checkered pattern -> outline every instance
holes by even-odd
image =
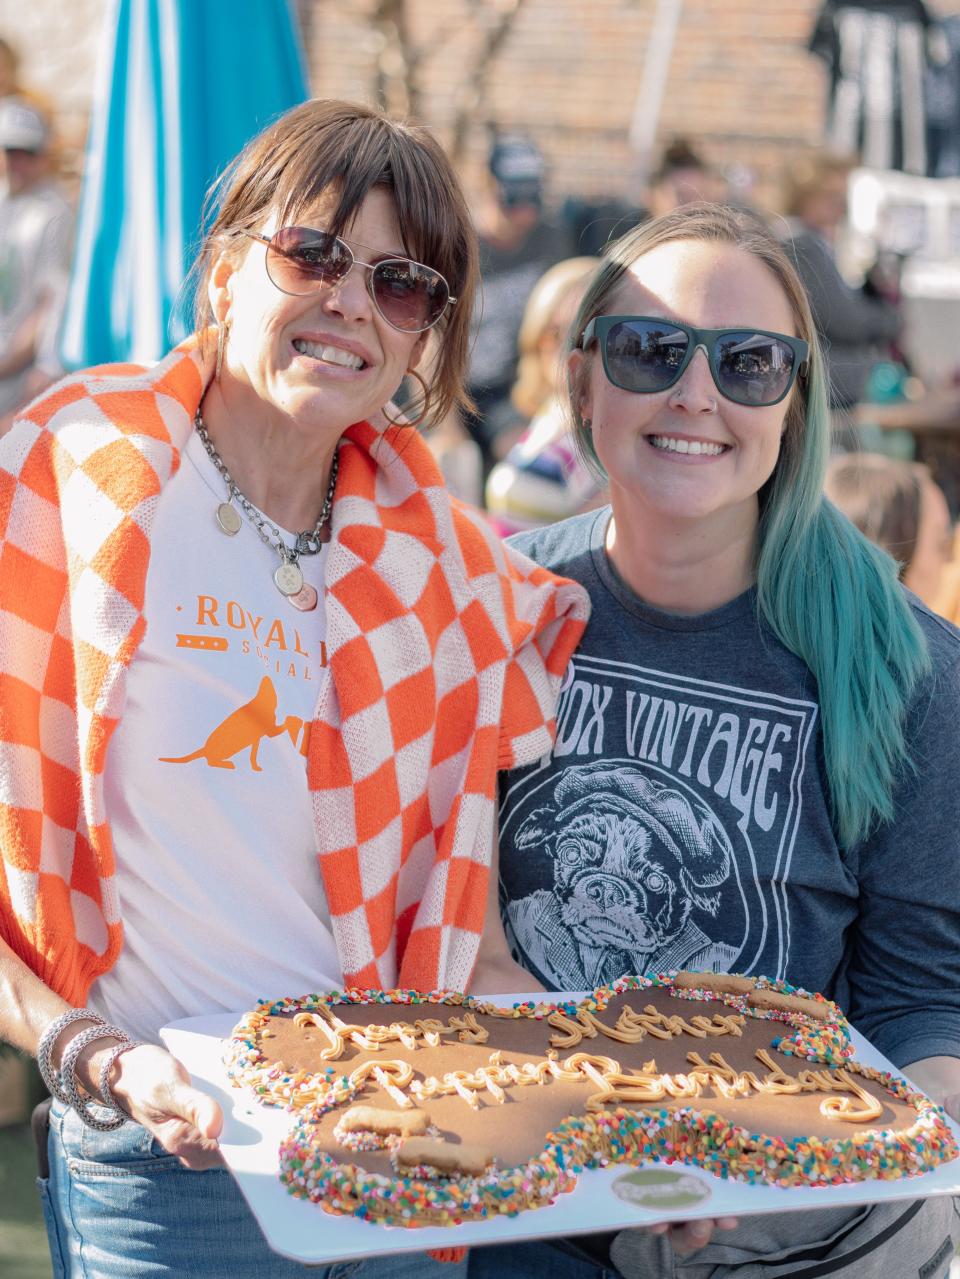
[[[483,924],[497,769],[539,758],[550,748],[557,687],[588,616],[586,595],[500,546],[479,515],[452,504],[429,450],[411,430],[380,432],[362,422],[344,436],[328,563],[327,642],[331,669],[313,727],[308,765],[321,868],[346,981],[377,987],[464,987],[471,973]],[[0,936],[50,985],[74,1003],[82,1002],[92,981],[114,963],[122,943],[112,843],[102,794],[105,752],[123,707],[126,670],[145,630],[143,607],[153,518],[162,488],[175,471],[211,370],[192,339],[151,370],[114,365],[71,376],[28,408],[0,447]]]
[[[560,581],[502,545],[477,513],[451,502],[429,450],[409,431],[378,432],[366,422],[350,429],[342,445],[334,530],[337,554],[330,557],[327,582],[328,645],[332,678],[320,698],[308,764],[316,821],[325,849],[319,856],[346,982],[376,988],[464,988],[470,979],[483,924],[494,819],[496,770],[535,760],[550,750],[558,686],[586,621],[588,606],[580,587]]]
[[[67,379],[29,407],[0,444],[0,896],[0,934],[45,982],[73,1002],[81,1003],[92,980],[114,963],[122,942],[112,842],[103,802],[103,772],[106,750],[122,707],[125,671],[144,631],[143,607],[151,525],[159,493],[176,468],[193,419],[184,406],[198,403],[204,380],[196,350],[180,350],[148,373],[133,367],[95,368]]]

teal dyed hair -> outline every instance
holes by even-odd
[[[756,553],[757,604],[761,616],[784,645],[804,661],[817,681],[824,755],[833,822],[841,845],[852,845],[893,815],[893,786],[902,768],[910,766],[905,738],[906,713],[914,688],[930,665],[926,642],[899,584],[897,563],[872,544],[823,496],[823,481],[829,452],[830,422],[824,363],[803,284],[778,241],[753,215],[726,207],[700,204],[685,207],[634,229],[608,248],[604,261],[586,293],[571,334],[575,346],[590,320],[615,308],[614,294],[624,273],[645,253],[672,240],[704,240],[734,245],[760,260],[780,283],[796,319],[796,334],[810,343],[809,376],[796,385],[786,413],[780,454],[774,472],[759,494],[760,517]],[[589,432],[578,411],[592,357],[587,357],[571,387],[575,433],[582,456],[602,472]]]

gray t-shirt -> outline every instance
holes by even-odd
[[[672,967],[765,974],[835,997],[853,1023],[898,1065],[940,1053],[960,1057],[960,633],[909,596],[932,653],[935,671],[911,706],[908,733],[914,769],[904,768],[895,792],[896,817],[854,848],[840,847],[829,818],[816,683],[808,668],[759,620],[752,590],[707,615],[681,616],[647,606],[626,587],[609,564],[603,546],[609,508],[511,538],[512,544],[551,570],[582,582],[592,596],[593,615],[563,684],[554,752],[539,764],[504,774],[500,786],[500,892],[507,933],[519,961],[552,989],[585,990],[629,972],[659,972]]]

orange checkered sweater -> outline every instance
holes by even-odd
[[[307,763],[320,865],[346,984],[370,987],[464,988],[473,969],[484,919],[497,770],[537,759],[551,748],[555,695],[589,612],[585,593],[501,545],[479,516],[450,500],[431,454],[415,432],[359,423],[343,436],[325,591],[330,676],[320,694]],[[107,748],[123,710],[127,669],[145,632],[144,603],[153,519],[163,488],[175,471],[211,370],[193,338],[152,369],[109,365],[70,376],[29,407],[0,444],[0,933],[46,983],[76,1005],[84,1001],[91,982],[114,964],[122,947],[122,927],[103,777]]]

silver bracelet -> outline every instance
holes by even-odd
[[[52,1062],[52,1050],[61,1032],[69,1025],[78,1021],[88,1021],[96,1025],[105,1025],[104,1020],[99,1015],[84,1008],[71,1008],[54,1019],[47,1027],[40,1038],[37,1049],[37,1063],[44,1083],[51,1095],[63,1104],[69,1106],[72,1102],[63,1086],[61,1072],[54,1068]]]
[[[125,1118],[129,1117],[114,1097],[110,1086],[109,1079],[113,1066],[120,1056],[134,1048],[141,1046],[140,1041],[126,1040],[109,1049],[101,1068],[99,1076],[99,1089],[104,1105],[112,1108]]]
[[[126,1044],[130,1042],[128,1037],[120,1030],[104,1023],[80,1032],[71,1040],[64,1053],[61,1065],[61,1081],[70,1103],[85,1125],[98,1131],[110,1131],[120,1127],[129,1118],[113,1101],[100,1103],[104,1109],[111,1113],[109,1118],[101,1118],[90,1109],[92,1099],[81,1092],[75,1071],[79,1054],[91,1044],[105,1038],[115,1038]]]

